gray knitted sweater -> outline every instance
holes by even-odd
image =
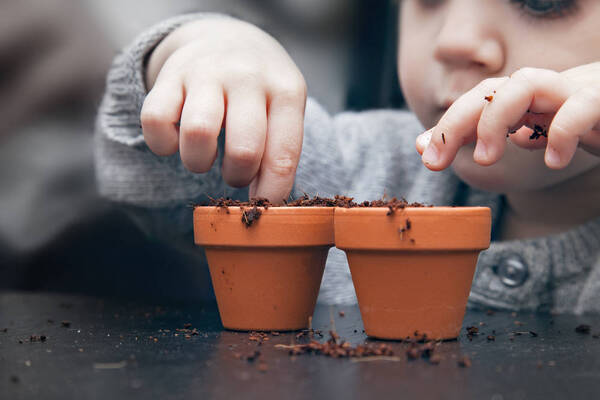
[[[211,171],[201,175],[189,173],[183,166],[178,155],[163,157],[155,156],[145,144],[140,126],[140,110],[146,93],[144,85],[144,59],[159,41],[181,24],[208,14],[192,14],[167,20],[143,33],[116,58],[108,75],[106,92],[98,114],[96,129],[96,168],[100,194],[123,205],[151,236],[169,242],[184,243],[192,248],[192,210],[188,204],[204,200],[206,195],[240,198],[247,196],[247,192],[226,187],[220,176],[220,156]],[[382,110],[356,113],[348,112],[332,116],[310,98],[306,110],[304,143],[293,192],[294,198],[304,193],[326,196],[341,194],[354,197],[358,201],[380,198],[384,194],[437,205],[483,205],[492,207],[495,224],[502,213],[502,197],[469,188],[450,171],[432,172],[424,167],[414,149],[415,137],[424,130],[412,113],[404,111]],[[480,255],[470,297],[470,305],[521,310],[546,310],[581,313],[600,310],[600,219],[595,219],[562,234],[516,241],[492,241],[491,247]],[[344,254],[333,248],[329,256],[319,298],[319,302],[345,304],[355,302],[354,290]],[[200,262],[204,262],[202,251],[196,248],[194,254]]]

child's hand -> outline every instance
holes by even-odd
[[[461,146],[476,141],[474,160],[481,165],[491,165],[501,159],[505,149],[507,135],[514,144],[528,149],[545,148],[545,162],[548,167],[558,169],[566,167],[570,162],[578,146],[593,154],[600,155],[600,63],[593,63],[558,73],[550,70],[526,68],[517,71],[510,77],[486,79],[453,103],[435,127],[417,137],[417,149],[427,167],[433,170],[441,170],[449,167]]]
[[[289,196],[301,153],[306,89],[304,78],[285,50],[270,36],[252,25],[228,18],[209,18],[184,25],[165,38],[152,54],[147,67],[146,84],[149,91],[141,112],[141,121],[145,140],[150,149],[158,155],[171,155],[179,151],[183,163],[190,171],[200,173],[207,172],[215,161],[217,153],[217,139],[222,126],[226,129],[225,149],[222,171],[223,178],[230,186],[239,187],[250,185],[250,197],[266,197],[276,203]]]

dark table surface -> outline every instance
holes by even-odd
[[[315,355],[290,356],[287,350],[275,347],[276,344],[290,344],[296,334],[271,335],[262,345],[250,340],[248,333],[223,331],[216,308],[211,305],[146,305],[120,300],[44,293],[2,292],[0,296],[0,399],[40,398],[188,398],[262,398],[374,398],[517,399],[599,399],[600,393],[600,316],[579,317],[567,315],[494,313],[468,310],[463,327],[478,326],[480,334],[468,339],[464,328],[458,340],[440,343],[436,351],[441,357],[440,365],[432,365],[424,359],[408,360],[406,355],[407,343],[385,342],[393,348],[395,356],[388,359],[336,359]],[[334,327],[340,336],[354,344],[370,341],[364,335],[358,307],[317,306],[312,326],[325,332]],[[253,353],[258,347],[261,353],[260,359],[250,363],[239,356]],[[459,368],[457,361],[466,355],[473,361],[470,368]],[[589,334],[574,332],[579,324],[589,324],[592,328]],[[198,330],[198,335],[188,334],[176,329]],[[32,335],[45,337],[44,341],[31,339]],[[495,330],[495,340],[490,342],[487,338]]]

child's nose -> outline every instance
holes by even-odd
[[[485,70],[489,74],[494,74],[502,70],[505,60],[503,47],[499,30],[495,29],[497,22],[486,16],[484,10],[479,11],[476,4],[479,0],[469,2],[470,12],[465,12],[465,9],[458,6],[448,5],[437,38],[434,56],[440,62],[454,68],[465,68],[478,67]]]

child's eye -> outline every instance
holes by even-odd
[[[528,14],[534,17],[547,18],[556,18],[564,16],[575,11],[577,6],[576,0],[510,0],[511,2],[516,4]]]

